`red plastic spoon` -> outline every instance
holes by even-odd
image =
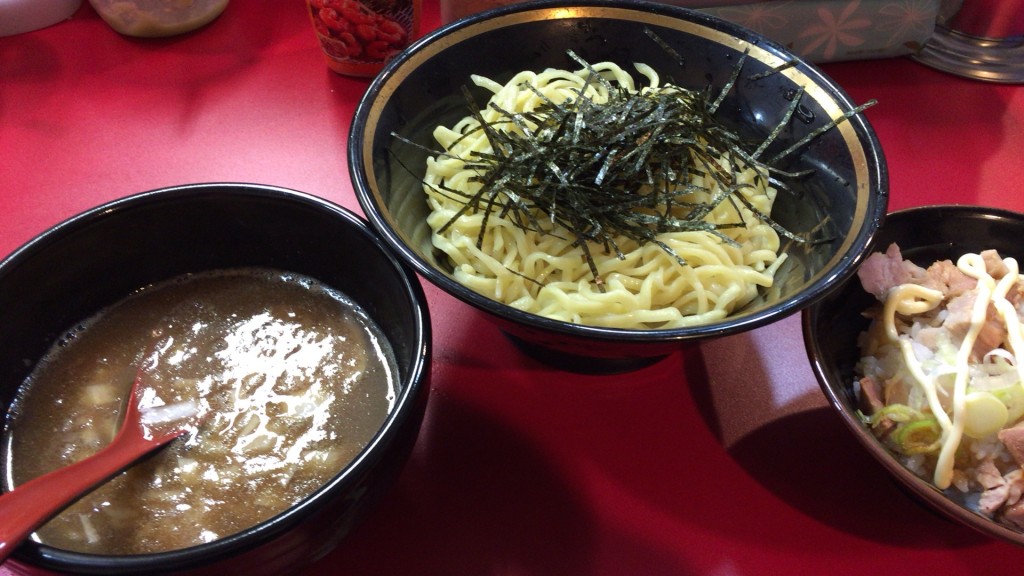
[[[144,371],[140,368],[131,389],[125,408],[121,426],[110,444],[93,455],[75,463],[31,480],[0,496],[0,563],[4,562],[18,545],[49,519],[79,498],[118,474],[143,457],[185,433],[193,422],[187,418],[153,430],[142,424],[137,395]]]

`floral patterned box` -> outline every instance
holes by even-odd
[[[936,23],[961,6],[963,0],[655,0],[660,2],[701,10],[753,30],[783,45],[801,57],[814,62],[881,58],[907,55],[919,51],[932,35]],[[479,11],[523,0],[440,0],[442,22],[446,23]]]
[[[692,7],[746,27],[782,44],[801,57],[816,62],[879,58],[907,55],[917,52],[932,35],[944,3],[940,0],[766,0],[762,1],[726,0],[660,0],[668,3]]]

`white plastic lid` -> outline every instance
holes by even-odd
[[[8,36],[43,28],[67,19],[81,6],[81,0],[0,0],[0,36]]]

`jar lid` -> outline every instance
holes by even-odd
[[[0,37],[18,34],[46,27],[68,19],[80,6],[82,0],[0,0]]]
[[[142,37],[165,37],[192,31],[208,24],[220,15],[228,4],[228,0],[202,0],[180,1],[156,0],[90,0],[90,3],[103,20],[116,31],[127,36]]]

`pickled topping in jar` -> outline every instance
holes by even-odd
[[[379,71],[383,65],[408,45],[418,31],[419,13],[419,0],[306,0],[313,26],[331,69],[339,73],[361,76],[370,76]]]

